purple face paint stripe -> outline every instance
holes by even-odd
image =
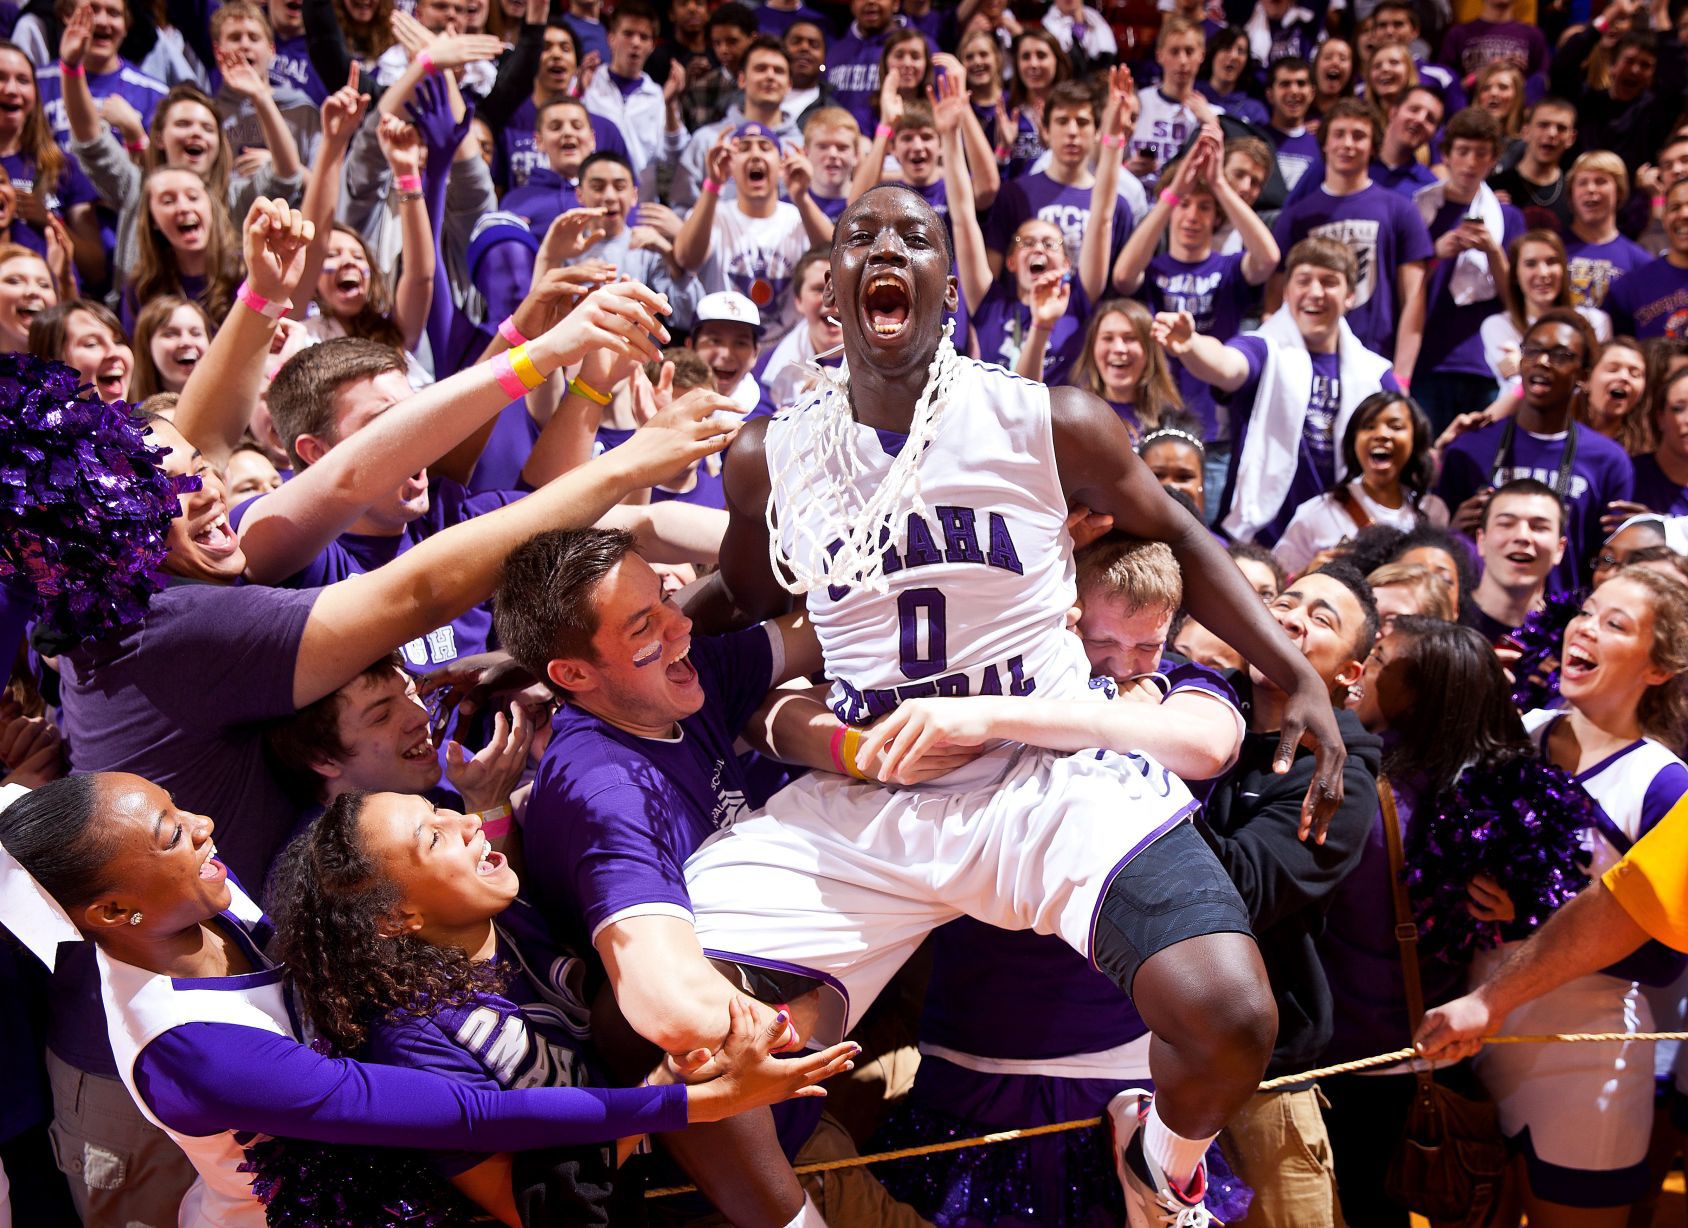
[[[661,659],[662,653],[662,647],[660,642],[653,642],[635,653],[631,663],[637,668],[643,668],[655,663]]]

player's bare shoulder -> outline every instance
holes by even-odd
[[[772,420],[766,416],[746,420],[725,456],[722,473],[723,487],[729,513],[759,518],[763,516],[771,493],[771,481],[767,465],[766,433]]]

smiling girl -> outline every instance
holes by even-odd
[[[1298,508],[1272,553],[1291,574],[1299,572],[1314,556],[1377,522],[1406,531],[1422,523],[1446,525],[1449,513],[1440,499],[1428,493],[1434,472],[1430,461],[1431,429],[1422,411],[1404,393],[1380,391],[1360,402],[1346,428],[1342,443],[1342,483]]]
[[[1107,400],[1128,428],[1134,445],[1143,434],[1158,427],[1167,411],[1182,410],[1182,400],[1161,348],[1153,344],[1151,333],[1153,320],[1146,307],[1134,300],[1117,298],[1104,301],[1092,316],[1084,337],[1082,349],[1068,382]]]
[[[1577,784],[1596,804],[1597,823],[1586,833],[1590,878],[1605,872],[1688,793],[1688,767],[1666,747],[1679,744],[1688,710],[1681,679],[1688,666],[1688,587],[1656,571],[1626,567],[1595,590],[1566,629],[1559,682],[1565,709],[1531,711],[1523,720],[1544,758],[1572,774]],[[1477,1071],[1497,1102],[1503,1130],[1519,1151],[1530,1224],[1624,1225],[1628,1204],[1645,1195],[1653,1087],[1651,1043],[1622,1042],[1596,1046],[1493,1047],[1476,1057]],[[1501,1030],[1509,1034],[1650,1030],[1652,1015],[1636,981],[1666,983],[1682,970],[1680,957],[1662,959],[1646,949],[1602,972],[1580,978],[1508,1014]],[[1482,981],[1508,948],[1479,956],[1473,978]]]
[[[121,315],[126,326],[133,326],[141,305],[169,293],[198,302],[212,320],[225,318],[240,280],[240,251],[232,223],[221,201],[214,198],[199,175],[189,170],[166,167],[151,172],[140,187],[146,216],[137,229],[137,260],[132,278],[125,285]]]
[[[105,305],[84,299],[74,299],[42,311],[30,322],[29,351],[36,356],[64,363],[76,369],[83,385],[91,385],[103,401],[129,400],[129,388],[134,365],[133,354],[120,321]]]
[[[1207,41],[1206,58],[1195,85],[1196,90],[1225,113],[1261,126],[1269,123],[1269,113],[1263,102],[1248,93],[1250,58],[1248,34],[1239,26],[1226,26]]]
[[[147,302],[138,315],[134,334],[135,372],[131,389],[134,400],[140,401],[160,392],[181,392],[198,361],[205,355],[212,329],[211,321],[200,304],[177,295],[164,295]],[[4,266],[0,263],[0,285],[3,285]]]
[[[590,1013],[582,961],[553,942],[541,917],[517,897],[518,877],[487,837],[479,816],[437,810],[426,798],[411,794],[350,792],[334,801],[278,866],[272,891],[277,904],[277,947],[294,973],[304,1011],[314,1026],[347,1052],[363,1052],[379,1063],[436,1073],[483,1092],[518,1087],[575,1088],[604,1085],[588,1042]],[[534,1169],[510,1154],[482,1151],[434,1154],[437,1170],[506,1225],[534,1222],[517,1215],[511,1180],[527,1185]],[[555,1195],[603,1207],[614,1175],[612,1156],[596,1147],[574,1149]],[[761,1103],[784,1098],[789,1083],[764,1048],[744,1064],[743,1076],[771,1092]],[[846,1043],[804,1063],[816,1069],[846,1068],[854,1046]],[[665,1059],[646,1081],[657,1088],[690,1079],[688,1071]],[[733,1088],[731,1077],[689,1092],[699,1107]],[[725,1056],[741,1056],[730,1037]]]
[[[1517,377],[1522,336],[1542,313],[1554,307],[1573,307],[1565,242],[1556,232],[1535,228],[1520,236],[1508,252],[1509,273],[1502,297],[1506,308],[1485,318],[1479,328],[1487,363],[1500,382]],[[1599,340],[1604,341],[1611,336],[1610,318],[1598,307],[1586,306],[1575,309],[1588,320]]]
[[[1640,344],[1631,337],[1615,337],[1605,342],[1600,348],[1584,394],[1575,404],[1575,419],[1617,443],[1632,457],[1650,452],[1653,445],[1652,423],[1645,407],[1647,365]]]
[[[58,298],[53,279],[41,257],[28,249],[16,244],[0,245],[0,352],[15,353],[28,350],[30,324],[44,311],[56,305]]]
[[[25,53],[14,44],[0,40],[0,165],[8,174],[16,191],[25,199],[24,212],[17,215],[11,228],[11,238],[40,253],[46,254],[49,215],[59,216],[76,236],[87,260],[86,271],[95,273],[103,269],[98,223],[92,212],[97,191],[74,159],[69,159],[55,141],[41,104],[35,69]]]

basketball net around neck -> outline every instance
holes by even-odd
[[[954,321],[947,321],[909,427],[907,441],[871,494],[861,490],[862,463],[856,447],[856,422],[851,408],[847,361],[834,372],[819,367],[819,383],[781,416],[789,429],[770,434],[767,456],[771,488],[766,510],[771,568],[777,581],[791,593],[800,595],[823,586],[863,587],[882,593],[889,587],[882,566],[887,547],[905,548],[909,511],[924,516],[928,510],[919,488],[918,466],[933,440],[961,364],[953,342]],[[789,516],[789,528],[780,522],[779,509],[803,499],[802,508]]]

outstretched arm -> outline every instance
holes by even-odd
[[[960,131],[961,113],[968,106],[962,84],[947,74],[938,82],[932,96],[935,118],[941,137],[945,187],[954,239],[955,264],[962,292],[970,310],[977,310],[989,289],[993,276],[977,217],[973,183]]]
[[[1204,626],[1226,628],[1227,641],[1289,697],[1273,770],[1288,772],[1297,743],[1310,739],[1317,751],[1316,771],[1301,813],[1301,835],[1321,839],[1342,798],[1345,752],[1326,688],[1207,529],[1168,496],[1132,449],[1124,424],[1103,401],[1081,390],[1064,387],[1050,389],[1056,456],[1067,498],[1132,527],[1139,536],[1169,543],[1184,575],[1186,609]]]
[[[1248,379],[1248,362],[1242,353],[1213,337],[1195,332],[1192,314],[1182,311],[1157,313],[1152,329],[1154,341],[1179,360],[1189,372],[1197,378],[1226,392],[1235,392]]]

